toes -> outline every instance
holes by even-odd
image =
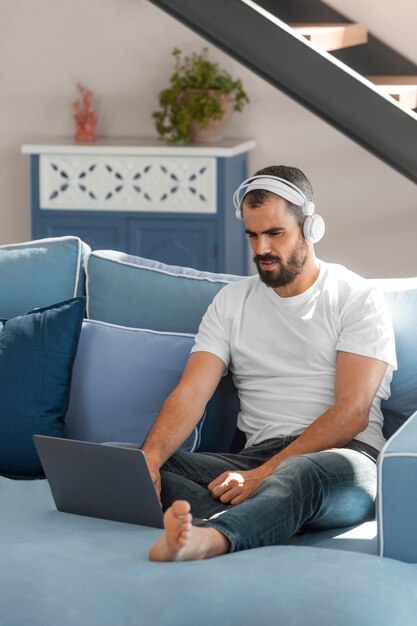
[[[191,532],[189,531],[185,531],[187,532],[182,532],[179,538],[178,539],[178,543],[180,547],[182,547],[186,545],[191,535]]]
[[[172,505],[171,509],[173,513],[176,517],[181,518],[186,515],[190,513],[191,507],[189,502],[184,500],[176,500]]]

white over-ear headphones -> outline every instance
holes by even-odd
[[[315,206],[314,202],[308,200],[303,192],[294,184],[282,178],[268,175],[258,175],[249,178],[242,182],[233,195],[233,203],[236,210],[236,217],[242,220],[242,202],[247,193],[253,190],[259,189],[271,192],[302,208],[303,213],[306,217],[303,226],[303,232],[304,238],[314,244],[321,240],[325,232],[325,224],[323,218],[319,215],[315,213]]]

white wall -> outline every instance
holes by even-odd
[[[417,64],[417,39],[416,35],[417,15],[417,4],[416,0],[371,0],[325,0],[327,4],[352,20],[366,24],[374,36],[380,39],[395,50]]]
[[[36,0],[0,0],[0,207],[1,215],[0,244],[30,240],[29,180],[29,158],[20,154],[21,144],[59,135],[70,137],[73,133],[71,104],[77,98],[76,83],[80,81],[94,91],[100,119],[97,129],[100,135],[119,136],[156,135],[150,115],[157,106],[157,94],[166,84],[172,69],[171,51],[176,45],[186,52],[201,49],[205,41],[145,0]],[[417,274],[416,236],[417,230],[417,188],[409,181],[224,54],[210,46],[211,57],[235,75],[241,77],[252,101],[243,113],[235,116],[230,126],[229,136],[256,137],[260,145],[251,155],[251,171],[270,164],[298,165],[309,176],[315,189],[316,203],[327,224],[327,236],[317,247],[318,255],[327,260],[343,263],[366,276],[404,276]],[[407,0],[399,0],[396,4],[407,4]]]

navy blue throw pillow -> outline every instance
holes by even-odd
[[[7,320],[0,320],[0,475],[16,478],[34,478],[43,476],[42,468],[32,440],[33,433],[60,437],[64,437],[64,419],[68,404],[72,369],[77,349],[85,308],[85,297],[79,297],[47,307],[34,310],[24,315]]]

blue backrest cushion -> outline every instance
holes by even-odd
[[[45,307],[84,294],[85,288],[84,270],[83,266],[85,257],[90,250],[89,246],[76,237],[67,236],[33,241],[24,243],[0,246],[0,318],[8,319],[28,312],[36,308]]]
[[[42,468],[32,440],[32,434],[38,434],[59,437],[64,436],[64,417],[67,410],[72,369],[85,310],[85,297],[79,297],[6,320],[0,320],[0,475],[16,478],[35,478],[43,475]]]
[[[373,280],[372,283],[378,286],[383,292],[392,318],[395,334],[398,369],[393,374],[391,386],[391,395],[389,399],[382,402],[381,406],[384,414],[384,434],[388,439],[405,420],[409,418],[417,409],[417,278],[402,278],[398,279],[385,279]]]
[[[87,313],[89,317],[133,327],[140,327],[163,331],[196,333],[202,316],[215,295],[226,283],[239,280],[244,277],[202,272],[188,268],[170,266],[151,260],[111,251],[95,251],[87,257]],[[384,431],[385,437],[389,438],[396,430],[417,408],[417,326],[414,322],[417,309],[417,278],[371,280],[384,292],[393,321],[396,338],[398,369],[393,375],[391,397],[381,405],[385,418]],[[202,430],[201,450],[226,450],[233,429],[238,405],[237,394],[229,373],[228,381],[223,380],[208,407],[206,420]]]
[[[74,368],[69,407],[66,418],[66,432],[68,437],[76,439],[101,443],[110,442],[130,443],[141,446],[156,417],[163,402],[179,381],[194,343],[194,335],[177,333],[161,332],[132,328],[85,319],[83,326]],[[182,450],[192,451],[199,446],[201,422],[183,445]]]
[[[86,263],[87,285],[87,318],[94,319],[125,326],[175,332],[196,333],[203,315],[217,292],[229,282],[240,281],[243,277],[199,271],[189,268],[168,265],[155,261],[114,251],[94,251],[88,257]]]

